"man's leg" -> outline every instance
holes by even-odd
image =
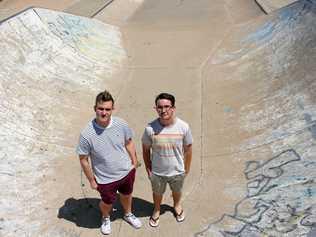
[[[100,209],[102,214],[102,223],[100,228],[101,232],[102,233],[106,235],[111,233],[111,227],[110,214],[112,210],[112,204],[114,203],[116,196],[116,190],[117,182],[113,182],[109,184],[98,184],[98,190],[101,196],[101,200],[99,204]]]
[[[159,218],[160,214],[160,207],[163,199],[163,195],[166,189],[167,179],[164,177],[153,174],[152,175],[150,179],[152,186],[153,195],[154,209],[152,215],[152,219],[156,219]]]
[[[112,204],[107,204],[103,201],[101,200],[99,204],[100,209],[102,214],[102,223],[100,229],[102,234],[103,234],[107,235],[111,233],[111,228],[110,213],[112,209]]]
[[[112,204],[107,204],[105,203],[101,200],[99,204],[100,209],[102,214],[102,217],[109,217],[110,215],[110,213],[112,209]]]
[[[124,214],[128,214],[131,213],[132,207],[132,195],[135,178],[136,173],[136,169],[132,169],[127,176],[126,176],[120,181],[120,185],[118,189],[119,193],[120,199],[121,204],[124,210]]]
[[[180,213],[182,211],[181,202],[180,204],[181,198],[181,192],[172,192],[172,194],[174,205],[174,209],[176,213]]]
[[[124,210],[124,214],[128,214],[131,213],[132,199],[132,194],[126,195],[124,195],[120,193],[120,201],[122,206]]]
[[[141,221],[133,214],[132,213],[132,196],[133,186],[135,179],[135,175],[136,171],[134,168],[122,181],[122,182],[119,188],[120,200],[122,206],[124,210],[124,215],[123,219],[133,226],[135,228],[139,229],[142,225]]]
[[[124,215],[123,219],[126,221],[135,228],[137,229],[141,227],[142,225],[141,221],[131,212],[132,206],[132,194],[126,195],[120,193],[120,200],[124,210]]]
[[[181,203],[182,190],[185,176],[183,175],[177,175],[175,176],[170,178],[170,187],[172,191],[173,200],[174,204],[174,208],[175,216],[177,221],[180,222],[184,221],[185,217]]]
[[[154,211],[153,209],[153,211],[152,218],[155,219],[159,218],[160,214],[160,208],[162,201],[163,197],[164,196],[159,194],[153,193]]]

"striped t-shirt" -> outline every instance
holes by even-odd
[[[89,155],[91,160],[92,167],[96,180],[100,184],[107,184],[121,179],[127,175],[132,168],[131,160],[125,146],[127,141],[132,138],[132,131],[128,126],[127,122],[120,118],[112,116],[110,123],[105,129],[96,123],[95,119],[89,122],[87,126],[81,132],[77,149],[77,155]]]
[[[146,128],[142,137],[142,142],[143,144],[151,146],[152,154],[151,152],[152,171],[154,174],[162,176],[172,176],[182,174],[185,172],[184,167],[184,150],[183,146],[186,145],[192,144],[193,140],[192,136],[191,131],[188,124],[179,118],[175,118],[175,122],[169,126],[162,126],[159,121],[159,119],[157,119],[148,124]]]

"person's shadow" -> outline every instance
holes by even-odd
[[[99,205],[100,199],[96,198],[84,198],[80,199],[68,198],[62,207],[60,207],[58,214],[58,218],[61,218],[70,221],[74,223],[78,226],[88,228],[99,228],[101,224],[101,213],[99,210]],[[138,198],[134,197],[132,204],[133,208],[133,212],[136,217],[148,217],[152,214],[153,208],[153,204],[145,200]],[[111,214],[111,221],[118,219],[123,217],[124,213],[121,205],[119,201],[118,195],[116,201],[113,206],[113,210]],[[173,212],[173,208],[170,206],[162,203],[161,208],[161,215],[168,211]]]

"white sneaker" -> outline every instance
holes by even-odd
[[[135,216],[134,214],[130,213],[125,215],[124,215],[123,219],[135,228],[137,229],[141,228],[142,224],[140,220],[136,217]]]
[[[100,230],[101,228],[101,233],[105,235],[109,235],[111,232],[111,224],[110,217],[103,217],[102,220],[102,224]]]

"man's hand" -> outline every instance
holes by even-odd
[[[136,150],[135,146],[132,140],[133,139],[128,139],[130,140],[126,141],[125,146],[131,160],[132,165],[135,170],[138,166],[138,162],[137,159]]]
[[[98,185],[95,180],[91,180],[93,181],[90,181],[90,185],[91,189],[96,190],[97,190],[98,186]]]
[[[190,145],[185,145],[184,148],[184,158],[185,174],[187,176],[189,174],[191,165],[192,155],[192,144],[188,144]]]
[[[152,174],[152,168],[150,156],[151,148],[152,147],[145,144],[142,144],[143,158],[148,176],[149,178]]]
[[[185,175],[186,177],[189,173],[189,170],[185,170]]]
[[[146,169],[148,176],[149,178],[152,174],[152,173],[151,169]]]
[[[84,173],[90,184],[90,187],[95,190],[97,190],[98,185],[97,184],[94,177],[93,173],[88,160],[89,156],[87,155],[79,155],[80,161],[81,166]]]

